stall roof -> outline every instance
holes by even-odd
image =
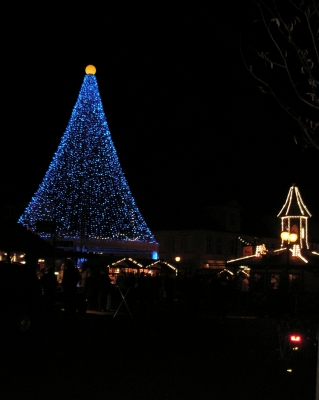
[[[175,271],[177,270],[177,268],[171,264],[163,260],[158,260],[154,261],[145,268],[152,269],[158,268],[161,269],[163,267],[169,268]]]
[[[290,268],[299,267],[319,267],[319,253],[308,250],[301,249],[299,254],[294,255],[292,251],[289,251],[289,261],[287,258],[287,252],[286,248],[281,248],[281,249],[266,251],[262,254],[255,255],[239,258],[232,260],[227,261],[228,267],[239,267],[245,265],[251,267],[269,268],[274,267],[282,267],[288,264]]]
[[[38,257],[53,257],[56,253],[55,247],[48,242],[44,240],[37,235],[28,230],[22,225],[10,220],[6,219],[0,219],[0,250],[8,252],[21,252]]]
[[[146,265],[149,264],[150,260],[148,259],[143,260],[139,260],[128,257],[126,258],[122,258],[111,263],[110,267],[120,267],[122,266],[126,268],[135,268],[139,269],[142,268],[146,268]]]

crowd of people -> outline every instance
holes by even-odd
[[[118,273],[114,276],[110,277],[108,268],[96,269],[88,266],[84,266],[81,283],[87,303],[88,310],[107,311],[114,311],[118,306],[122,298],[121,296],[125,294],[126,302],[130,303],[131,308],[138,303],[142,308],[154,302],[164,301],[171,302],[174,300],[175,290],[174,286],[175,278],[175,272],[156,273],[152,275],[141,272],[137,273],[131,272],[126,272],[125,268],[120,268]]]
[[[125,268],[120,268],[119,273],[111,277],[107,266],[103,267],[91,265],[87,262],[82,263],[81,268],[77,268],[71,260],[67,259],[61,266],[60,272],[56,276],[52,267],[46,268],[40,279],[42,287],[45,308],[48,313],[53,313],[56,293],[62,294],[63,306],[66,313],[74,314],[79,307],[78,300],[82,298],[82,306],[85,310],[113,312],[121,302],[121,293],[125,292],[126,300],[133,309],[136,305],[143,309],[157,302],[171,306],[177,300],[195,307],[198,300],[203,298],[216,308],[217,313],[223,318],[228,311],[230,303],[237,302],[236,306],[247,307],[249,299],[249,278],[245,273],[235,278],[226,273],[216,274],[204,283],[194,277],[185,276],[181,274],[177,275],[174,270],[159,271],[155,274],[126,272]]]
[[[181,305],[195,312],[204,305],[208,307],[211,312],[222,319],[231,314],[242,314],[257,313],[261,315],[266,315],[283,312],[296,313],[298,309],[298,299],[295,295],[285,299],[284,292],[279,289],[277,275],[273,274],[271,278],[270,292],[265,293],[261,290],[255,292],[255,280],[251,291],[250,284],[251,276],[243,271],[233,273],[225,269],[219,272],[210,270],[207,274],[184,274],[181,270],[177,275],[175,270],[168,268],[162,269],[155,272],[133,271],[121,266],[117,273],[111,275],[107,266],[102,267],[86,262],[78,269],[71,260],[66,260],[61,266],[59,273],[55,275],[53,267],[43,268],[40,278],[42,289],[44,307],[48,314],[52,314],[60,306],[56,307],[56,299],[57,293],[64,309],[69,315],[78,312],[85,313],[87,310],[116,313],[125,295],[125,304],[132,312],[145,309],[151,310],[155,303],[166,306]]]
[[[54,313],[54,305],[58,293],[62,299],[63,307],[66,312],[71,314],[76,311],[78,299],[83,299],[85,303],[85,309],[95,311],[113,311],[118,306],[121,299],[118,288],[129,292],[127,299],[131,305],[138,302],[141,306],[145,306],[150,303],[160,301],[172,303],[176,294],[176,277],[174,271],[167,271],[160,273],[153,274],[126,272],[125,268],[120,268],[119,272],[114,276],[110,276],[108,267],[90,265],[87,261],[82,264],[81,268],[77,268],[71,260],[67,259],[60,267],[60,271],[56,274],[52,266],[43,268],[39,275],[42,288],[45,310],[49,313]]]

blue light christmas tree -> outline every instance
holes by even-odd
[[[86,67],[86,74],[70,119],[65,132],[43,180],[18,222],[44,238],[50,237],[51,233],[41,227],[50,224],[54,225],[55,237],[61,239],[77,239],[123,241],[130,241],[156,244],[156,240],[144,220],[135,202],[123,172],[110,134],[101,99],[95,74],[95,67],[91,65]]]

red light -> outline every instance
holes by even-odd
[[[295,342],[301,342],[301,336],[299,335],[290,335],[290,341]]]

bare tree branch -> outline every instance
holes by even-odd
[[[256,81],[261,92],[272,95],[285,112],[297,122],[301,130],[302,138],[305,145],[309,145],[319,150],[319,26],[319,6],[315,0],[253,0],[257,7],[260,19],[254,23],[254,28],[250,37],[252,44],[245,42],[241,47],[241,52],[244,64],[251,75]],[[257,28],[263,28],[256,37]]]

